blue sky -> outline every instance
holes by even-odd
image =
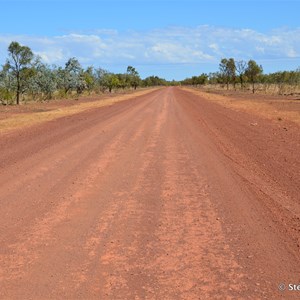
[[[219,62],[222,57],[233,57],[239,60],[255,59],[263,65],[265,72],[270,72],[287,69],[295,69],[300,66],[300,26],[299,21],[300,1],[273,1],[269,0],[253,1],[244,0],[234,1],[205,1],[197,0],[176,1],[168,0],[104,1],[82,1],[60,0],[46,1],[28,1],[0,0],[1,13],[0,24],[0,63],[4,63],[10,41],[15,40],[32,48],[46,63],[62,65],[70,57],[76,56],[84,66],[92,65],[102,67],[115,72],[125,72],[127,65],[134,65],[143,77],[154,74],[169,79],[180,79],[205,72],[217,71]]]

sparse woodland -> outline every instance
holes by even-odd
[[[213,89],[220,88],[220,89],[250,91],[253,93],[258,92],[272,94],[287,95],[300,94],[300,68],[294,71],[281,71],[273,73],[265,74],[264,75],[262,66],[257,64],[254,60],[244,61],[243,60],[237,61],[232,58],[227,59],[225,58],[221,60],[219,67],[219,71],[217,72],[206,74],[204,73],[199,76],[193,76],[182,81],[183,85],[200,86],[204,85]]]
[[[144,87],[166,85],[166,81],[156,76],[151,76],[142,80],[137,70],[131,66],[128,67],[125,73],[116,74],[104,69],[91,66],[83,68],[80,63],[75,57],[71,58],[66,62],[64,67],[44,64],[39,57],[35,55],[29,47],[23,46],[16,42],[12,42],[8,49],[8,57],[6,62],[0,71],[0,101],[3,105],[14,104],[18,104],[21,102],[50,100],[56,98],[76,97],[81,94],[86,93],[84,94],[111,92],[122,89],[136,89],[139,87]]]
[[[18,42],[12,42],[8,48],[8,57],[5,63],[0,70],[0,103],[4,105],[17,104],[28,101],[39,101],[50,100],[56,98],[76,97],[81,94],[102,93],[128,89],[135,89],[142,87],[177,85],[204,86],[214,88],[218,88],[239,90],[257,92],[271,93],[283,95],[288,95],[300,93],[300,69],[293,71],[284,71],[268,74],[263,74],[263,68],[252,59],[247,62],[242,60],[236,62],[233,57],[228,59],[223,58],[220,63],[218,72],[200,75],[185,79],[181,81],[168,81],[157,76],[150,76],[142,80],[137,70],[133,66],[128,66],[126,72],[117,74],[101,68],[92,66],[83,68],[78,60],[74,57],[69,59],[64,66],[48,65],[42,62],[41,58],[35,55],[29,47],[20,45]]]

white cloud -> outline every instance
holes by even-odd
[[[54,63],[60,61],[62,61],[64,57],[64,54],[63,49],[53,48],[54,49],[49,49],[46,51],[35,51],[35,54],[41,57],[41,58],[45,63],[49,64]]]
[[[256,48],[255,46],[255,50],[259,53],[260,53],[264,54],[265,52],[265,48],[260,46],[257,46]]]
[[[138,65],[145,64],[185,64],[216,63],[223,57],[233,57],[237,59],[247,59],[252,58],[260,60],[271,59],[299,58],[300,50],[300,28],[292,29],[277,29],[266,34],[250,29],[238,29],[217,27],[206,25],[194,27],[172,27],[141,32],[137,31],[130,31],[120,32],[113,29],[98,29],[91,31],[93,33],[76,32],[60,36],[48,37],[17,35],[0,35],[0,62],[4,62],[7,55],[7,47],[11,41],[15,40],[27,45],[47,63],[63,64],[70,57],[77,57],[84,65],[93,64],[97,66],[113,64],[134,64]]]
[[[287,56],[290,58],[294,58],[299,57],[299,54],[293,49],[289,49],[287,52]]]

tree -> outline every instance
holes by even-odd
[[[107,87],[107,77],[110,73],[108,71],[101,68],[99,68],[95,70],[95,84],[98,90],[102,92],[105,92],[105,90]]]
[[[127,67],[127,72],[129,84],[131,86],[135,89],[136,89],[138,85],[139,86],[141,80],[139,74],[134,67],[130,66]]]
[[[242,90],[244,86],[244,80],[245,74],[247,67],[247,62],[242,60],[236,62],[236,70],[238,74],[240,80],[241,86]]]
[[[9,68],[7,64],[5,65],[4,65],[0,73],[0,99],[3,105],[4,104],[12,103],[12,101],[14,97],[14,92],[16,84],[16,81],[14,77],[9,70]]]
[[[127,79],[128,79],[128,75],[123,73],[114,74],[117,76],[117,77],[119,81],[118,87],[124,89],[129,87],[129,83]]]
[[[9,57],[6,64],[8,69],[11,71],[16,80],[16,104],[18,105],[20,101],[20,94],[26,83],[26,82],[30,77],[32,75],[30,71],[31,66],[30,65],[34,55],[30,48],[26,46],[21,46],[18,42],[13,41],[8,47]]]
[[[120,81],[118,77],[118,75],[114,74],[102,69],[98,69],[96,70],[97,78],[97,83],[102,91],[103,93],[107,88],[111,94],[112,90],[117,88],[120,87]]]
[[[41,59],[37,59],[34,64],[34,75],[30,78],[29,85],[29,89],[34,96],[36,94],[41,96],[42,98],[51,99],[53,94],[57,89],[57,73],[52,69],[48,65],[44,64],[39,60]]]
[[[88,90],[89,94],[90,94],[94,87],[95,87],[96,81],[94,70],[95,69],[91,66],[84,71],[83,75],[87,90]]]
[[[150,76],[146,78],[143,81],[143,85],[147,87],[154,86],[164,86],[168,85],[167,81],[164,79],[160,78],[157,76]]]
[[[65,65],[65,68],[60,70],[60,73],[62,77],[62,83],[65,93],[66,94],[72,90],[76,90],[79,95],[86,87],[86,84],[82,67],[77,59],[73,57],[69,59]]]
[[[223,75],[219,72],[212,72],[208,74],[208,83],[211,84],[218,84],[223,83]]]
[[[249,79],[252,84],[252,92],[255,93],[255,84],[258,78],[263,72],[262,66],[259,66],[254,60],[250,60],[249,59],[248,64],[245,74],[246,72],[246,75]]]
[[[236,69],[235,60],[232,58],[231,57],[228,61],[227,66],[230,79],[232,82],[234,86],[234,90],[235,89],[236,79]]]
[[[120,83],[119,79],[118,79],[117,75],[110,73],[111,74],[107,74],[106,79],[106,85],[109,90],[110,94],[112,91],[112,89],[117,88],[118,88],[118,87]]]
[[[198,83],[201,85],[205,85],[207,83],[208,79],[208,75],[204,73],[203,73],[199,76],[198,77]]]
[[[196,76],[192,76],[191,78],[187,78],[180,82],[184,85],[192,85],[197,87],[199,85],[205,85],[207,83],[208,79],[208,75],[204,73],[200,74],[202,75]]]
[[[234,83],[234,87],[235,86],[236,68],[234,59],[232,58],[229,59],[223,58],[220,63],[219,66],[220,72],[227,86],[227,91],[229,88],[229,83],[232,82]]]

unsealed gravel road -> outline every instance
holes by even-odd
[[[163,88],[129,100],[48,122],[38,126],[3,134],[0,139],[0,299],[265,299],[300,299],[300,291],[278,291],[278,284],[300,284],[299,244],[300,230],[299,176],[300,164],[300,131],[296,124],[271,121],[248,113],[231,110],[185,90],[170,88]]]

